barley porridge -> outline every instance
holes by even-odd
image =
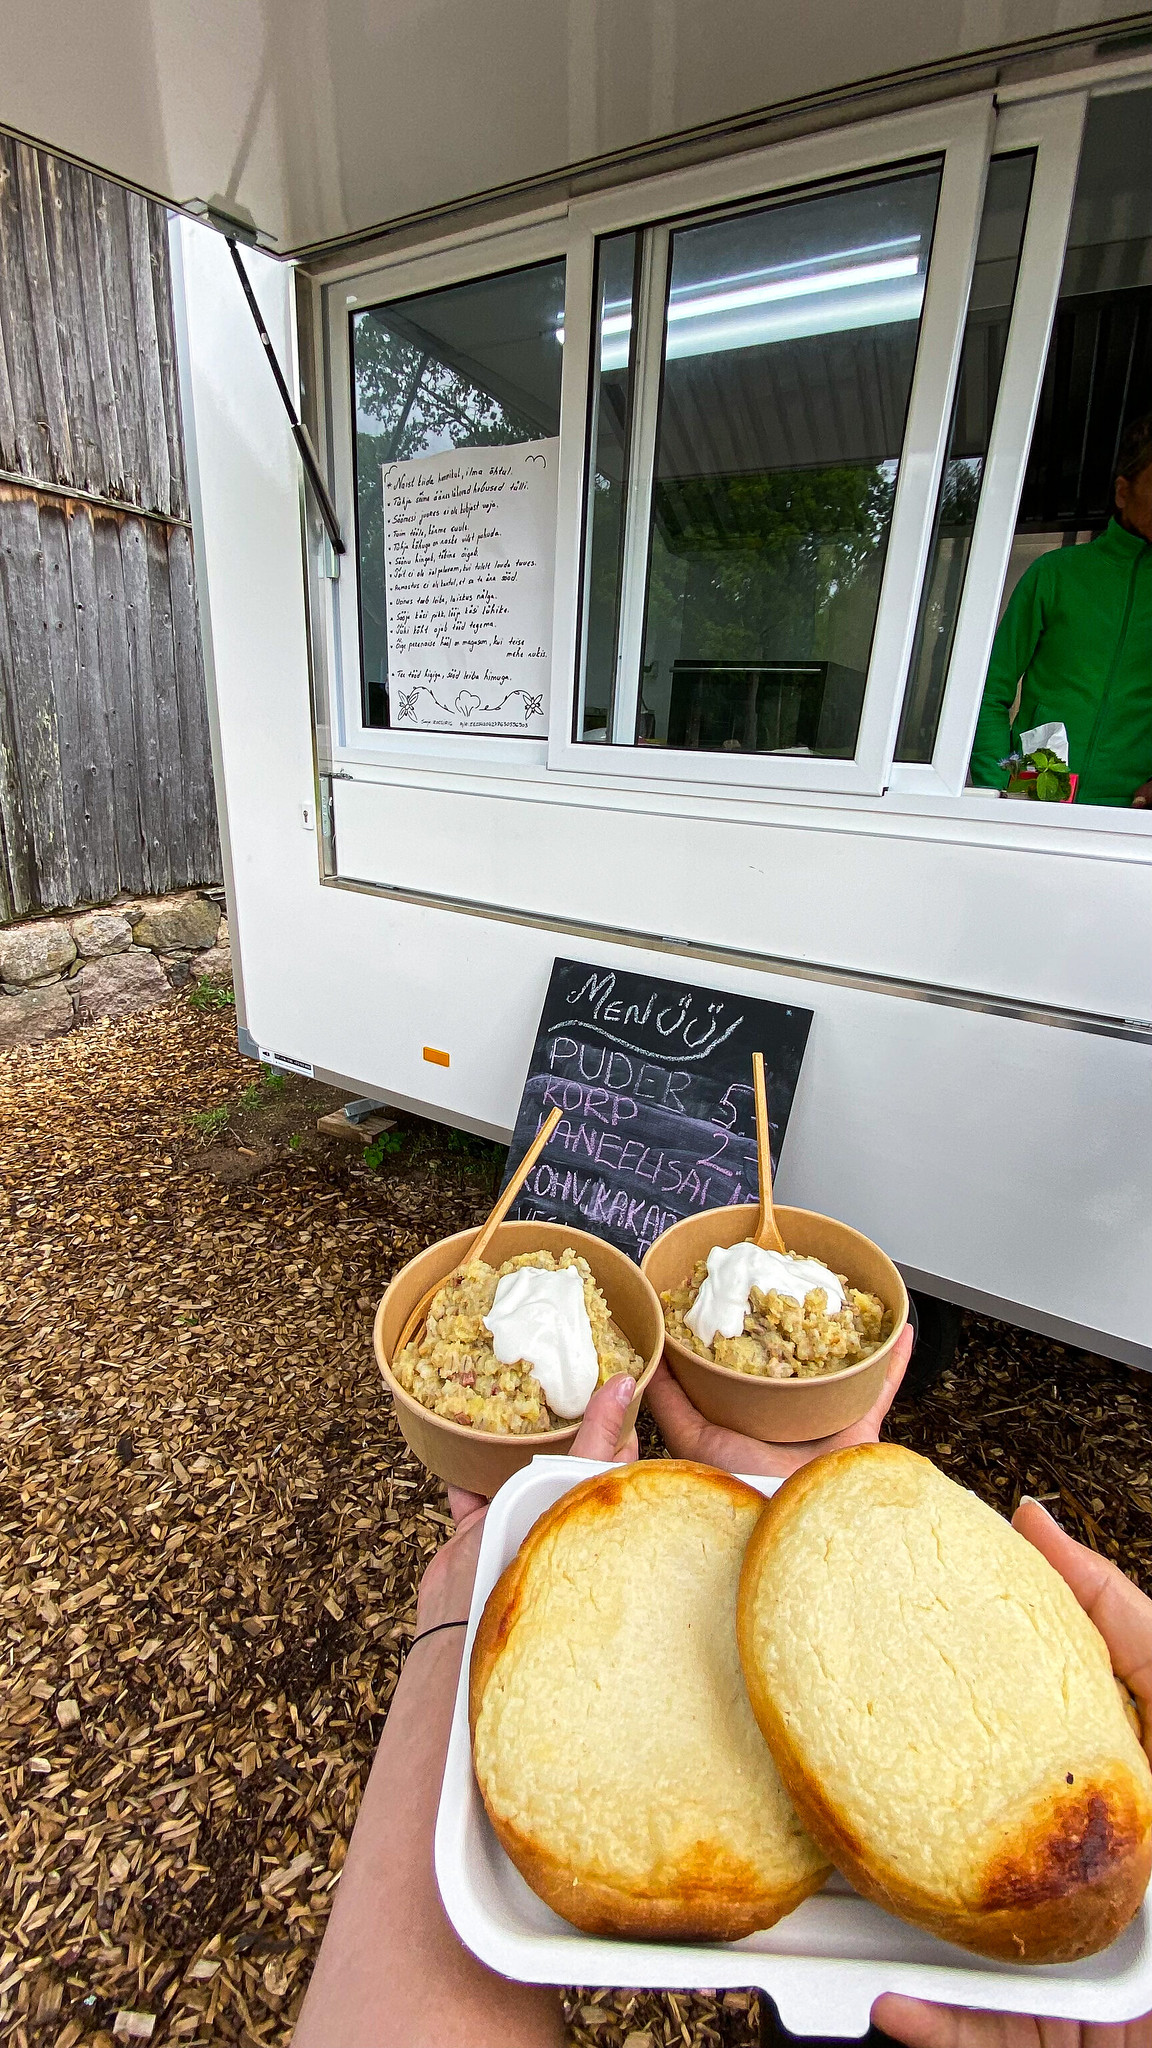
[[[754,1376],[779,1379],[816,1376],[839,1371],[861,1362],[879,1348],[890,1332],[891,1320],[878,1296],[851,1287],[843,1275],[836,1276],[844,1293],[843,1305],[830,1310],[827,1290],[819,1286],[808,1288],[801,1302],[784,1293],[751,1285],[740,1334],[728,1336],[717,1332],[707,1345],[684,1320],[696,1304],[708,1276],[707,1261],[699,1261],[688,1283],[661,1294],[668,1333],[688,1350],[722,1366]]]
[[[482,1320],[492,1307],[499,1279],[527,1266],[555,1273],[575,1265],[583,1282],[584,1301],[598,1362],[598,1385],[623,1372],[639,1377],[645,1366],[610,1316],[608,1305],[586,1261],[569,1247],[557,1257],[546,1251],[522,1254],[495,1268],[482,1260],[469,1263],[448,1278],[433,1299],[421,1344],[408,1344],[390,1367],[399,1384],[424,1407],[446,1419],[492,1433],[523,1435],[570,1427],[568,1421],[552,1413],[531,1365],[523,1360],[504,1366],[495,1357],[492,1336]]]

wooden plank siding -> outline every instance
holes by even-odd
[[[9,137],[0,136],[0,900],[0,920],[109,898],[124,890],[154,893],[220,880],[220,864],[182,442],[164,212],[148,200]]]

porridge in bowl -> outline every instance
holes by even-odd
[[[849,1286],[845,1277],[802,1255],[768,1251],[747,1241],[727,1247],[714,1246],[706,1261],[698,1261],[685,1285],[661,1293],[668,1333],[691,1352],[715,1364],[756,1377],[774,1379],[808,1378],[840,1371],[863,1361],[881,1347],[891,1332],[891,1319],[878,1296]]]
[[[401,1387],[431,1413],[453,1422],[498,1435],[528,1435],[564,1428],[581,1415],[594,1389],[620,1372],[640,1376],[645,1366],[611,1317],[606,1300],[584,1258],[568,1246],[557,1256],[547,1251],[525,1252],[496,1267],[475,1259],[448,1276],[431,1303],[424,1336],[393,1358],[390,1369]]]

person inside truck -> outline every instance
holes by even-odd
[[[1151,412],[1129,425],[1120,442],[1114,485],[1115,514],[1103,534],[1088,545],[1058,548],[1041,556],[1024,573],[1011,596],[994,641],[971,757],[970,774],[974,784],[1004,788],[1009,776],[1000,763],[1019,748],[1019,734],[1050,723],[1064,725],[1068,736],[1068,768],[1078,776],[1077,803],[1152,808],[1152,416]]]

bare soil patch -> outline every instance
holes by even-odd
[[[22,2048],[112,2047],[119,2012],[149,2015],[154,2043],[288,2043],[407,1639],[419,1574],[448,1527],[442,1491],[407,1456],[378,1381],[369,1341],[375,1303],[395,1268],[430,1240],[479,1220],[491,1201],[500,1160],[495,1148],[401,1115],[398,1144],[373,1171],[356,1145],[316,1137],[315,1117],[344,1098],[290,1077],[273,1086],[235,1052],[233,1016],[175,999],[155,1011],[0,1057],[0,1813],[8,1833],[0,1876],[0,2036]],[[1006,1511],[1023,1490],[1043,1495],[1076,1533],[1152,1579],[1152,1380],[973,1317],[957,1367],[919,1402],[901,1402],[891,1430]],[[755,1995],[702,1998],[584,1989],[568,1994],[572,2041],[604,2047],[749,2046],[761,2036]]]

